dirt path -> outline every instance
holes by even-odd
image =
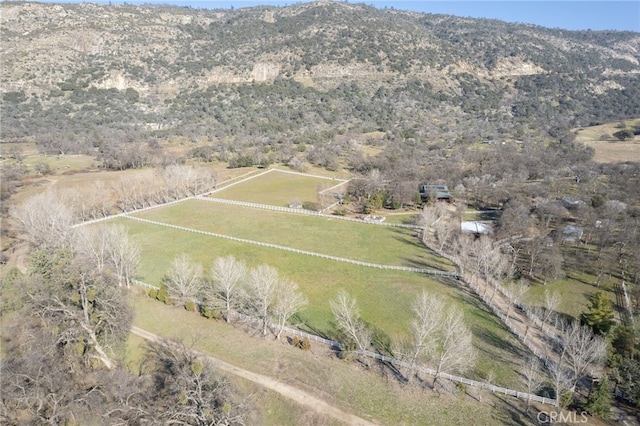
[[[322,415],[331,417],[349,425],[359,425],[374,426],[376,424],[349,413],[347,413],[333,406],[305,391],[296,388],[292,386],[278,381],[270,377],[259,374],[240,368],[207,354],[200,352],[196,352],[200,355],[210,360],[214,367],[220,370],[243,378],[278,393],[283,396],[317,412]],[[154,341],[158,341],[161,337],[134,326],[131,332],[147,340]]]

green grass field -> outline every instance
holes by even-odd
[[[151,210],[138,215],[144,218],[165,223],[262,242],[366,262],[450,271],[454,270],[453,265],[445,259],[435,255],[424,247],[414,229],[391,227],[345,221],[337,218],[319,217],[219,204],[200,200],[191,200],[163,208]]]
[[[402,335],[404,327],[394,325],[400,320],[408,320],[408,310],[413,298],[424,289],[435,294],[449,296],[454,289],[422,274],[369,268],[257,246],[187,232],[120,218],[118,222],[127,226],[132,237],[143,249],[139,277],[142,281],[158,285],[175,257],[186,252],[193,260],[202,264],[207,272],[215,259],[222,256],[232,255],[253,267],[265,263],[276,268],[281,274],[297,283],[309,299],[309,306],[303,316],[313,327],[327,333],[330,329],[329,301],[343,288],[357,298],[364,318],[391,335]],[[386,309],[380,309],[383,302]]]
[[[318,201],[318,190],[328,188],[343,182],[341,179],[324,178],[312,176],[304,176],[273,170],[268,173],[240,184],[229,187],[213,194],[214,197],[219,198],[264,204],[286,207],[293,202],[303,203],[308,202],[314,203]]]
[[[521,389],[519,370],[526,351],[487,308],[452,279],[440,278],[417,273],[370,268],[170,228],[119,217],[116,221],[128,227],[130,237],[140,245],[142,253],[138,279],[158,286],[176,256],[185,253],[203,266],[207,274],[214,259],[231,254],[251,267],[264,263],[276,268],[281,275],[297,283],[309,301],[308,307],[295,318],[295,326],[331,338],[335,335],[329,303],[340,290],[346,290],[356,298],[364,321],[395,342],[407,336],[413,300],[423,291],[444,297],[451,304],[457,305],[464,313],[467,324],[471,327],[478,356],[476,368],[466,376],[481,380],[493,374],[495,384]],[[453,265],[424,248],[414,230],[345,221],[335,218],[309,216],[243,207],[224,205],[201,200],[191,200],[137,214],[150,220],[257,241],[373,263],[453,270]],[[280,179],[270,182],[276,193],[286,187],[280,180],[283,176],[290,187],[301,188],[310,181],[305,177],[280,173],[270,173],[229,188],[241,192],[243,187],[262,187],[261,193],[268,193],[271,186],[261,180],[274,175]],[[410,220],[412,212],[397,216],[399,222]],[[297,179],[307,182],[298,186]]]
[[[284,276],[295,281],[309,300],[309,306],[299,316],[297,325],[302,329],[330,337],[334,334],[329,302],[343,288],[357,299],[362,318],[385,335],[395,340],[406,337],[411,314],[410,307],[415,297],[424,290],[434,295],[440,295],[461,308],[475,336],[474,343],[478,352],[478,363],[471,377],[481,379],[493,372],[497,384],[519,388],[518,372],[520,359],[525,352],[519,343],[494,316],[488,313],[481,303],[456,285],[454,280],[438,281],[431,277],[415,273],[382,270],[329,261],[318,258],[211,237],[125,219],[118,219],[129,228],[130,235],[143,248],[139,279],[154,284],[158,284],[175,256],[185,252],[207,269],[215,258],[231,254],[244,261],[251,267],[264,263],[273,266]]]

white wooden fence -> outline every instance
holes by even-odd
[[[523,344],[538,358],[543,362],[546,367],[551,367],[552,363],[546,354],[541,352],[523,333],[519,331],[515,324],[511,319],[507,319],[506,315],[495,306],[487,293],[477,291],[463,276],[458,275],[458,281],[463,283],[485,303],[492,311],[507,327],[512,333],[516,335]],[[557,344],[562,345],[561,341],[556,334],[549,329],[538,317],[523,307],[522,311],[528,319],[552,340]],[[456,260],[450,255],[424,242],[426,247],[457,265]],[[498,290],[504,295],[501,286],[496,286]]]
[[[354,265],[372,268],[410,272],[432,275],[458,277],[457,272],[455,272],[391,265],[386,265],[360,261],[335,256],[303,250],[262,242],[215,233],[165,223],[128,215],[123,215],[122,217],[158,226],[166,227],[182,231],[229,240],[246,244],[250,244],[314,257],[345,263],[349,263]]]
[[[470,386],[491,391],[492,392],[511,396],[529,401],[533,401],[545,404],[556,405],[557,400],[514,390],[490,384],[442,372],[439,373],[435,370],[425,366],[413,365],[405,361],[370,351],[354,351],[354,353],[391,364],[397,367],[412,369],[428,375],[445,379],[453,382],[460,383]],[[335,349],[342,349],[342,345],[339,342],[328,339],[297,329],[288,327],[284,327],[282,331],[286,334],[308,339],[315,342],[323,344]],[[232,312],[232,316],[246,322],[261,323],[261,321],[248,315],[237,312]],[[137,280],[133,280],[134,284],[150,289],[158,289],[158,287]],[[276,325],[269,323],[270,329],[276,329]]]
[[[343,216],[325,214],[317,211],[269,205],[226,199],[214,198],[206,196],[198,196],[197,199],[214,203],[261,209],[289,213],[314,216],[346,221],[383,226],[422,230],[421,226],[406,224],[391,223],[383,222],[367,221],[360,219]]]

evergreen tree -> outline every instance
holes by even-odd
[[[592,415],[603,419],[607,419],[611,416],[610,410],[612,395],[612,393],[609,388],[607,377],[605,374],[593,387],[586,404],[585,409]]]
[[[616,382],[617,389],[622,392],[625,398],[631,402],[634,406],[639,407],[640,405],[640,361],[626,357],[621,360],[620,364],[612,371]]]
[[[582,313],[580,318],[581,324],[592,328],[595,334],[602,335],[608,333],[611,328],[615,323],[613,319],[614,317],[614,313],[612,303],[601,290],[590,296],[590,305],[587,311]]]

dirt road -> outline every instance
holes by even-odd
[[[222,371],[238,376],[262,386],[317,412],[322,415],[334,418],[349,425],[359,425],[374,426],[376,424],[349,413],[347,413],[304,391],[287,384],[278,381],[272,378],[240,368],[214,357],[204,353],[198,352],[198,354],[206,358],[217,368]],[[135,334],[147,340],[154,341],[158,341],[161,337],[134,326],[131,331]]]

